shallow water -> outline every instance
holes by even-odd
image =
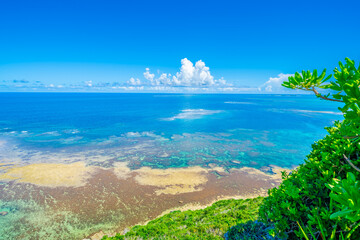
[[[76,154],[90,152],[88,164],[110,166],[113,162],[131,160],[133,168],[148,166],[159,168],[205,165],[209,162],[228,167],[236,167],[230,161],[235,160],[241,161],[243,166],[261,166],[270,164],[286,167],[300,164],[310,148],[310,144],[326,134],[324,127],[342,118],[337,109],[337,104],[321,101],[313,96],[297,95],[183,95],[135,94],[42,93],[0,93],[0,138],[2,149],[7,149],[0,152],[0,157],[16,159],[19,163],[46,162],[50,161],[59,162],[60,158],[53,159],[47,155],[57,154],[69,157]],[[97,162],[90,157],[96,154],[104,158]]]
[[[275,166],[290,169],[302,163],[313,142],[327,134],[323,127],[331,125],[333,121],[342,119],[337,103],[326,102],[309,95],[195,95],[141,94],[63,93],[0,93],[0,211],[8,212],[7,216],[0,216],[0,235],[8,239],[44,239],[57,236],[80,238],[102,229],[106,231],[155,216],[165,210],[179,205],[176,196],[181,196],[189,203],[196,201],[205,202],[219,195],[241,194],[247,190],[249,194],[258,191],[251,187],[251,181],[245,180],[234,170],[249,167],[271,174]],[[195,167],[190,177],[199,180],[198,185],[182,185],[175,181],[172,185],[159,190],[162,177],[170,174],[180,178],[190,173],[183,171],[184,167]],[[244,189],[238,186],[227,192],[221,187],[229,186],[235,178],[248,183]],[[256,188],[268,188],[272,186],[266,177],[256,184]],[[128,218],[141,210],[148,215],[142,219]],[[124,184],[134,185],[138,189],[122,192]],[[78,211],[71,208],[71,201],[77,201]],[[165,201],[169,201],[160,209],[156,208]],[[132,195],[128,200],[124,193]],[[90,193],[96,189],[98,195]],[[93,185],[88,183],[97,179]],[[93,207],[90,211],[85,205]],[[166,172],[151,170],[162,169]],[[188,189],[184,192],[179,188]]]

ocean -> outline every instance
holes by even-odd
[[[44,239],[60,235],[80,239],[100,230],[107,231],[120,230],[125,226],[155,217],[163,211],[179,205],[175,197],[183,196],[186,203],[214,200],[220,193],[237,169],[253,169],[266,175],[275,174],[275,168],[292,169],[303,163],[313,143],[326,135],[324,127],[332,125],[334,121],[344,119],[336,103],[319,100],[312,95],[212,94],[153,94],[81,93],[0,93],[0,212],[6,212],[5,216],[0,216],[0,235],[8,239]],[[142,202],[139,198],[143,199],[148,214],[142,219],[126,217],[134,214],[135,208],[128,212],[123,210]],[[197,185],[176,182],[170,187],[161,183],[170,174],[172,179],[189,177],[199,181]],[[128,189],[127,196],[134,192],[133,200],[125,199],[121,180],[136,185],[136,190]],[[243,194],[239,192],[221,192],[222,197]],[[83,196],[93,195],[96,183],[100,190],[89,200]],[[100,201],[102,207],[78,210],[87,205],[99,206]],[[98,195],[116,199],[108,203]],[[258,186],[249,182],[246,192]],[[119,189],[112,188],[114,182],[119,185]],[[259,183],[264,189],[272,186]],[[164,208],[154,209],[165,202]],[[77,201],[78,209],[71,208]],[[119,177],[109,179],[112,173]],[[89,184],[96,178],[95,184]]]

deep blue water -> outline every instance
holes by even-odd
[[[0,93],[0,161],[11,161],[26,164],[34,162],[71,162],[81,160],[85,161],[90,165],[112,166],[116,161],[129,161],[132,168],[147,166],[159,168],[191,166],[195,165],[206,166],[211,163],[230,168],[248,166],[259,168],[274,165],[285,167],[292,167],[302,163],[310,149],[311,143],[323,137],[326,133],[323,127],[331,125],[333,121],[342,119],[336,103],[322,101],[311,95],[202,95],[146,94],[82,93]]]

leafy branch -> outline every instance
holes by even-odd
[[[339,61],[339,68],[341,69],[336,68],[333,70],[333,74],[326,77],[326,69],[318,76],[316,68],[312,73],[310,70],[301,72],[301,74],[297,72],[281,85],[292,89],[297,89],[314,92],[316,96],[324,100],[344,103],[344,107],[339,107],[339,109],[344,115],[344,120],[342,124],[341,131],[344,138],[349,139],[354,142],[360,141],[360,66],[356,67],[355,65],[355,61],[345,58],[345,64]],[[332,92],[325,95],[319,93],[316,88],[327,89],[333,90]],[[332,76],[334,77],[335,81],[331,81],[328,83]]]
[[[343,155],[345,159],[350,165],[352,167],[357,171],[360,172],[360,169],[353,164],[345,154],[343,154]]]
[[[333,101],[338,102],[343,102],[342,100],[334,99],[329,98],[321,95],[315,88],[316,87],[312,87],[312,89],[316,96],[325,100]]]

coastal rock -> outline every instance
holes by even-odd
[[[93,240],[101,240],[105,234],[103,231],[99,231],[101,232],[98,232],[90,236],[90,239]]]
[[[217,175],[221,177],[225,177],[230,175],[226,172],[225,172],[214,170],[213,172]]]
[[[170,155],[166,153],[162,153],[164,154],[160,154],[159,157],[164,158],[171,156]]]
[[[4,216],[8,214],[8,212],[6,211],[2,211],[1,213],[0,211],[0,216]]]

